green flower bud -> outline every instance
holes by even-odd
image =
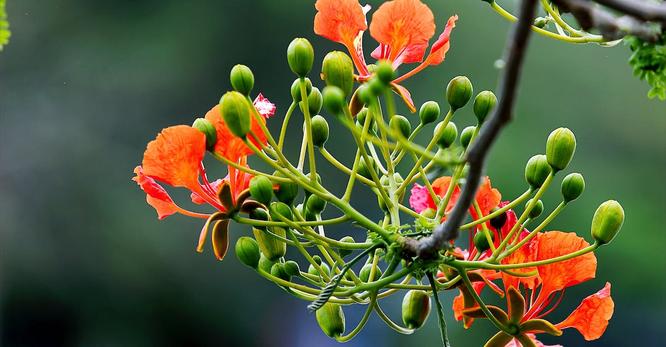
[[[529,159],[526,165],[525,172],[525,176],[526,180],[531,187],[535,189],[541,187],[544,182],[551,172],[552,171],[551,167],[548,163],[547,159],[545,155],[535,155]]]
[[[289,45],[287,49],[287,58],[290,69],[299,77],[305,77],[310,71],[312,67],[314,59],[314,51],[312,46],[308,40],[304,38],[295,38]]]
[[[427,319],[431,309],[429,295],[424,290],[409,290],[405,295],[402,302],[402,316],[403,322],[409,329],[416,329],[421,327]]]
[[[546,155],[549,163],[556,172],[567,167],[573,156],[576,148],[576,140],[572,131],[567,128],[558,128],[549,135],[546,145]]]
[[[497,102],[497,98],[493,92],[489,91],[483,91],[476,95],[473,106],[474,113],[477,119],[479,124],[482,124],[495,106]]]
[[[371,98],[375,98],[383,94],[387,87],[388,86],[384,84],[377,78],[372,78],[367,82],[365,83],[366,89],[369,93],[364,94],[362,100],[365,104],[371,103]]]
[[[265,176],[261,175],[253,177],[250,181],[249,187],[250,193],[253,199],[265,205],[269,204],[272,198],[273,194],[273,185],[269,178]]]
[[[506,212],[504,212],[493,218],[489,221],[491,226],[497,230],[499,231],[505,224],[507,220],[507,216]],[[492,213],[498,210],[497,207],[490,212]]]
[[[272,275],[286,281],[290,281],[291,277],[287,272],[285,269],[284,264],[280,263],[277,263],[273,264],[270,271],[271,275]]]
[[[345,330],[345,318],[343,310],[339,304],[328,302],[316,311],[316,319],[323,332],[328,336],[334,338],[341,336]]]
[[[250,68],[245,65],[237,64],[232,69],[230,73],[230,81],[233,89],[238,92],[244,95],[249,95],[254,85],[254,76]]]
[[[263,208],[258,208],[251,210],[249,213],[249,217],[252,219],[256,220],[267,221],[269,220],[269,216],[268,211]]]
[[[490,247],[490,245],[487,239],[484,231],[480,230],[475,233],[475,234],[473,238],[473,241],[476,248],[481,252],[488,250]],[[491,232],[490,234],[492,239],[494,240],[494,234]]]
[[[288,260],[290,261],[286,261],[283,265],[284,271],[290,276],[296,276],[300,275],[300,269],[298,263],[292,260]]]
[[[419,115],[421,122],[421,124],[425,125],[434,122],[439,117],[440,113],[440,107],[438,103],[434,101],[426,101],[421,107],[419,111]]]
[[[263,254],[261,254],[260,257],[258,265],[258,269],[259,269],[265,272],[270,273],[272,267],[274,263],[274,262],[269,259]]]
[[[370,278],[370,274],[372,270],[373,266],[371,263],[368,263],[363,266],[359,274],[359,278],[364,282],[368,282]],[[381,277],[382,273],[381,269],[379,267],[375,267],[375,272],[374,279],[372,280],[376,280]]]
[[[291,86],[290,91],[292,98],[295,102],[301,102],[302,98],[302,96],[300,86],[301,80],[297,78],[298,79],[295,79]],[[309,95],[311,92],[313,87],[312,84],[311,80],[309,78],[305,78],[306,93]]]
[[[273,183],[278,187],[274,189],[274,193],[277,199],[282,202],[288,205],[291,205],[298,194],[299,190],[299,185],[293,182],[287,182],[277,181]],[[279,171],[275,171],[273,175],[280,177],[287,177]]]
[[[353,77],[354,69],[353,63],[351,59],[346,53],[339,51],[332,51],[325,56],[322,65],[322,70],[321,77],[325,82],[327,86],[334,86],[340,88],[344,94],[345,97],[351,93],[353,87],[354,79]]]
[[[420,215],[426,218],[431,219],[435,218],[436,214],[436,212],[434,209],[430,208],[427,208],[422,211],[421,211]]]
[[[624,211],[621,205],[616,200],[610,200],[601,204],[596,211],[592,219],[591,232],[593,238],[600,244],[606,244],[612,241],[622,227],[624,220]]]
[[[318,255],[313,255],[312,258],[316,264],[321,265],[322,265],[322,260],[320,256]]]
[[[342,238],[341,237],[340,242],[353,244],[355,241],[352,236],[346,236]],[[352,253],[352,251],[353,250],[340,248],[339,251],[340,256],[343,257],[344,257]]]
[[[193,123],[192,127],[200,131],[205,135],[206,139],[206,146],[207,150],[212,151],[216,143],[217,139],[217,133],[216,129],[211,122],[204,118],[197,118]]]
[[[308,102],[308,106],[309,112],[311,116],[318,114],[321,110],[323,103],[323,97],[319,89],[313,86],[310,92],[309,92],[307,100]]]
[[[323,199],[317,195],[313,194],[308,197],[308,198],[306,202],[306,207],[307,211],[311,213],[318,214],[322,212],[325,209],[326,205],[326,200]]]
[[[368,83],[367,83],[360,85],[357,89],[355,93],[357,97],[357,98],[362,104],[363,105],[369,105],[374,97],[376,97],[376,93],[375,95],[370,88]]]
[[[323,272],[325,276],[330,276],[330,267],[325,263],[321,262],[321,261],[320,257],[319,260],[318,264]],[[321,275],[317,269],[311,264],[310,264],[308,268],[308,272],[309,274],[317,276],[321,276]]]
[[[473,91],[472,83],[467,77],[463,76],[457,76],[450,81],[447,87],[446,91],[446,95],[447,101],[451,107],[453,111],[454,111],[465,106],[470,99],[472,95]]]
[[[376,194],[377,198],[377,204],[380,209],[386,213],[388,213],[388,207],[384,199],[378,192],[376,188],[372,188],[373,192]]]
[[[532,209],[529,213],[529,218],[534,219],[539,217],[542,213],[544,209],[543,201],[539,200],[538,200]],[[526,203],[525,207],[529,206],[532,203],[533,199],[529,199]]]
[[[453,122],[449,122],[444,129],[441,129],[444,123],[443,121],[438,123],[434,131],[434,135],[438,136],[437,141],[438,146],[442,148],[447,148],[451,146],[455,141],[458,135],[458,131],[456,126]]]
[[[250,129],[251,119],[249,104],[245,96],[240,93],[235,91],[224,93],[220,101],[220,107],[223,119],[230,131],[236,136],[244,138]]]
[[[360,175],[368,179],[372,179],[372,175],[371,173],[373,170],[376,174],[377,170],[374,161],[370,161],[368,164],[363,156],[359,160],[359,164],[357,172]]]
[[[312,117],[311,121],[312,137],[314,145],[318,147],[323,148],[325,144],[329,137],[329,126],[325,118],[319,115],[315,115],[317,116]]]
[[[368,109],[366,108],[362,108],[359,112],[356,118],[356,124],[360,131],[361,130],[362,130],[364,126],[368,113]],[[374,119],[371,118],[369,121],[370,122],[368,132],[370,134],[376,135],[377,133],[377,125]]]
[[[476,127],[474,126],[468,126],[463,129],[460,136],[461,145],[465,148],[467,148],[471,141],[475,131],[476,131]]]
[[[398,132],[405,138],[409,138],[411,131],[411,125],[408,119],[401,115],[395,115],[391,117],[389,122],[389,126],[393,131]]]
[[[536,19],[535,17],[534,23],[533,25],[539,28],[543,28],[548,24],[549,20],[548,18],[544,17],[537,17]]]
[[[260,251],[266,258],[272,262],[274,262],[282,257],[286,254],[286,243],[280,239],[259,228],[253,228],[253,233],[258,244]],[[286,229],[279,227],[271,227],[270,229],[273,234],[283,237],[286,237]]]
[[[238,259],[244,264],[252,268],[256,269],[259,263],[260,259],[260,252],[258,244],[255,240],[247,236],[243,236],[238,239],[235,246],[235,252]]]
[[[394,78],[394,72],[391,62],[384,60],[379,61],[375,70],[375,73],[379,81],[385,85],[389,85]]]
[[[270,204],[269,214],[270,214],[272,220],[277,221],[281,221],[283,217],[288,220],[292,220],[293,218],[292,212],[290,208],[286,203],[280,202],[274,202]]]
[[[323,91],[323,98],[324,106],[333,114],[337,116],[344,114],[344,108],[346,103],[345,99],[345,95],[343,91],[339,88],[334,86],[326,86]]]
[[[582,175],[578,173],[571,173],[564,178],[561,185],[561,191],[565,204],[576,199],[582,194],[585,188],[585,183],[584,179]]]

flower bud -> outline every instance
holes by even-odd
[[[565,168],[566,168],[573,156],[576,148],[576,140],[572,131],[567,128],[558,128],[549,135],[546,145],[546,154],[548,162],[556,172]]]
[[[278,181],[273,183],[278,187],[274,189],[274,193],[277,199],[282,202],[286,204],[291,205],[298,194],[299,190],[299,186],[293,182],[286,182]],[[280,177],[287,177],[279,171],[275,171],[273,175]]]
[[[482,252],[488,250],[490,247],[490,245],[483,230],[478,230],[475,234],[473,238],[473,242],[478,251]],[[493,239],[494,241],[494,235],[491,231],[490,235],[492,240]]]
[[[549,20],[548,18],[544,17],[536,17],[534,21],[534,26],[539,28],[543,28],[548,24]]]
[[[260,254],[260,257],[258,265],[258,270],[261,270],[265,272],[270,273],[271,267],[273,266],[274,262],[268,259],[264,254]]]
[[[394,71],[392,65],[389,61],[385,60],[379,61],[375,70],[375,73],[379,81],[385,85],[389,85],[394,78]]]
[[[253,199],[265,205],[269,204],[272,198],[273,194],[273,185],[271,181],[265,176],[262,175],[253,177],[250,181],[249,186],[250,193]]]
[[[593,238],[600,244],[606,244],[612,241],[622,227],[624,220],[624,211],[621,205],[616,200],[610,200],[601,204],[596,211],[592,219],[591,232]]]
[[[463,129],[460,136],[461,145],[465,148],[467,148],[471,141],[474,134],[476,130],[476,126],[468,126]]]
[[[483,91],[476,95],[473,106],[474,113],[477,119],[479,124],[482,124],[495,106],[497,102],[497,99],[494,93],[490,91]]]
[[[290,261],[286,261],[283,265],[284,271],[290,276],[296,276],[300,275],[300,269],[298,263],[292,260],[288,260]]]
[[[308,106],[309,112],[311,116],[314,115],[318,114],[321,110],[323,103],[323,98],[321,93],[319,89],[315,87],[314,86],[310,92],[309,92],[307,100],[308,102]]]
[[[277,221],[281,221],[283,217],[288,220],[292,220],[293,218],[292,212],[289,206],[282,202],[274,202],[270,204],[269,214],[270,214],[272,220]]]
[[[339,88],[334,86],[328,86],[323,89],[323,98],[324,106],[334,115],[338,116],[344,113],[345,101],[345,95],[343,91]]]
[[[353,63],[351,59],[346,53],[339,51],[332,51],[325,56],[322,65],[322,70],[321,77],[325,82],[327,86],[334,86],[340,88],[344,94],[345,97],[351,93],[353,87],[354,79],[353,77],[354,69]]]
[[[224,93],[220,101],[220,107],[223,119],[230,131],[236,136],[244,138],[250,129],[251,119],[249,104],[245,96],[240,93],[235,91]]]
[[[249,212],[249,217],[254,220],[267,221],[269,220],[269,216],[267,210],[263,208],[255,208]]]
[[[358,126],[359,130],[362,130],[364,126],[366,119],[368,115],[368,109],[364,107],[358,112],[356,120],[356,125]],[[370,134],[376,135],[377,133],[377,125],[374,119],[370,118],[369,121],[370,122],[368,132]]]
[[[259,228],[253,228],[253,233],[258,244],[260,251],[266,258],[272,262],[274,262],[282,257],[286,254],[286,243],[280,239]],[[270,231],[274,234],[282,237],[286,237],[286,229],[279,227],[270,227]]]
[[[352,236],[346,236],[342,238],[341,237],[340,242],[353,244],[355,241]],[[340,248],[339,251],[340,256],[343,257],[344,257],[352,253],[352,251],[353,250]]]
[[[318,147],[323,148],[325,144],[329,137],[329,126],[325,118],[319,115],[315,115],[317,116],[312,117],[311,124],[312,133],[312,137],[314,145]]]
[[[373,266],[371,263],[369,263],[364,265],[360,271],[359,276],[360,280],[364,282],[368,282],[370,278],[370,274],[372,270]],[[377,280],[382,275],[382,271],[379,267],[375,267],[375,272],[374,279],[372,280]]]
[[[440,107],[438,103],[434,101],[426,101],[421,107],[419,111],[419,115],[421,122],[421,124],[425,125],[434,122],[439,117],[440,113]]]
[[[370,92],[365,94],[361,99],[365,104],[369,104],[372,100],[383,94],[387,87],[388,86],[383,83],[376,77],[371,79],[365,83],[366,90]]]
[[[401,115],[393,115],[389,121],[389,126],[394,132],[398,132],[405,138],[409,138],[411,131],[411,125],[408,119]]]
[[[298,79],[295,79],[291,86],[290,91],[292,98],[295,102],[301,102],[302,98],[302,96],[300,86],[301,80],[297,78]],[[308,95],[311,93],[313,86],[312,88],[312,83],[310,79],[309,78],[305,78],[304,80],[306,88],[306,92]]]
[[[306,202],[306,207],[307,211],[311,213],[318,214],[322,212],[325,209],[326,205],[326,200],[322,199],[322,198],[315,194],[311,194],[308,198]]]
[[[498,231],[506,224],[507,218],[507,214],[508,213],[504,212],[489,220],[490,225]],[[490,212],[492,213],[498,210],[497,207]]]
[[[436,212],[434,209],[430,208],[426,208],[420,212],[420,215],[426,218],[431,219],[435,218],[436,214]]]
[[[231,69],[230,76],[230,81],[233,89],[238,92],[244,95],[249,95],[254,85],[254,76],[250,68],[245,65],[237,64]]]
[[[290,69],[299,77],[305,77],[310,71],[312,67],[314,59],[314,51],[312,46],[308,40],[304,38],[297,38],[292,40],[287,49],[287,58]]]
[[[373,170],[376,174],[377,170],[374,161],[375,160],[369,159],[371,160],[368,164],[366,161],[364,156],[359,159],[359,163],[357,173],[362,176],[368,179],[372,179],[372,175],[371,173]]]
[[[235,252],[238,259],[244,264],[252,268],[256,269],[259,263],[260,259],[260,253],[258,243],[253,239],[247,236],[243,236],[238,239],[235,246]]]
[[[473,92],[473,88],[471,82],[467,77],[463,76],[457,76],[450,81],[447,87],[446,91],[446,95],[447,101],[450,105],[452,110],[454,111],[466,105],[470,99]]]
[[[272,275],[286,281],[290,281],[291,277],[287,272],[285,269],[284,264],[280,263],[277,263],[273,264],[270,271],[271,275]]]
[[[449,122],[444,129],[441,129],[444,123],[443,121],[438,123],[434,131],[435,136],[439,136],[437,139],[437,143],[439,147],[443,148],[447,148],[451,146],[455,141],[458,135],[458,131],[456,126],[453,122]]]
[[[541,187],[544,182],[551,172],[552,170],[550,165],[549,165],[545,155],[535,155],[529,159],[526,165],[525,172],[525,176],[526,180],[531,187],[535,189]]]
[[[200,131],[205,135],[206,139],[206,146],[207,150],[212,151],[216,143],[217,139],[217,133],[216,129],[211,122],[204,118],[197,118],[193,123],[192,127]]]
[[[402,302],[402,316],[403,322],[409,329],[416,329],[421,327],[427,319],[431,309],[429,295],[424,290],[409,290],[405,295]]]
[[[325,276],[329,276],[330,274],[330,267],[325,263],[321,262],[321,258],[320,257],[318,262],[316,261],[318,257],[319,256],[313,256],[313,260],[314,258],[316,263],[317,262]],[[322,276],[321,275],[317,269],[311,264],[310,264],[308,268],[308,273],[312,275],[318,276]]]
[[[537,200],[537,201],[532,209],[529,213],[529,218],[534,219],[539,217],[542,213],[544,209],[544,206],[542,201],[541,200]],[[529,206],[532,203],[533,199],[529,199],[526,203],[525,207]]]
[[[344,332],[345,328],[345,318],[344,313],[340,305],[334,303],[328,302],[316,311],[316,319],[320,327],[325,334],[330,337],[333,338],[341,336]]]
[[[565,204],[576,199],[582,194],[585,188],[585,182],[583,176],[579,173],[571,173],[564,178],[561,185],[561,191]]]

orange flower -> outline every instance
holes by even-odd
[[[600,291],[585,298],[577,308],[563,321],[555,326],[560,329],[571,328],[577,329],[582,335],[588,341],[600,338],[604,333],[613,314],[614,308],[614,303],[610,295],[611,284],[607,282],[605,286]]]
[[[498,206],[501,199],[501,195],[499,191],[491,186],[490,178],[485,177],[480,186],[476,196],[476,200],[480,208],[483,215],[487,215],[490,211]],[[437,207],[429,193],[427,188],[418,184],[414,184],[411,193],[409,201],[411,207],[418,213],[428,208],[436,209]],[[449,176],[442,176],[432,182],[432,187],[435,194],[442,198],[446,195],[452,178]],[[454,187],[452,194],[445,211],[449,212],[456,203],[460,194],[460,187]],[[470,212],[474,218],[478,218],[474,208],[470,208]]]

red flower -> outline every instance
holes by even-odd
[[[498,206],[501,199],[501,195],[499,191],[491,186],[490,179],[486,177],[480,186],[476,196],[476,200],[480,208],[483,215],[487,215],[490,211]],[[428,208],[436,209],[437,207],[430,194],[427,188],[418,184],[414,184],[412,188],[409,200],[410,206],[418,213]],[[451,176],[442,176],[432,182],[432,188],[436,195],[443,198],[448,190],[451,180]],[[446,208],[446,212],[450,211],[456,203],[461,192],[459,187],[455,187]],[[476,211],[470,207],[470,213],[477,219]]]
[[[455,15],[449,18],[443,32],[433,44],[427,57],[423,59],[430,40],[435,32],[435,21],[432,11],[419,0],[394,0],[383,3],[373,15],[370,27],[370,35],[379,42],[379,46],[370,55],[377,59],[384,59],[390,61],[396,70],[402,63],[420,63],[417,67],[394,80],[391,85],[394,91],[399,94],[409,107],[411,111],[416,112],[409,90],[398,84],[428,66],[441,64],[450,46],[449,41],[450,35],[458,17]],[[315,7],[318,11],[315,17],[314,26],[315,33],[336,42],[343,44],[348,50],[359,74],[358,78],[361,82],[371,77],[364,58],[362,46],[362,36],[367,27],[365,15],[370,9],[369,5],[362,7],[357,0],[317,0]]]

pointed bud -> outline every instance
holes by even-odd
[[[314,59],[314,51],[312,46],[308,40],[304,38],[295,38],[289,45],[287,49],[287,58],[290,69],[299,77],[305,77],[310,71],[312,67]]]
[[[319,115],[315,115],[317,116],[312,117],[311,124],[312,133],[312,137],[314,145],[318,147],[323,148],[329,136],[329,126],[325,118]]]
[[[579,173],[571,173],[564,178],[561,185],[561,191],[565,204],[576,199],[582,194],[585,188],[585,182],[583,176]]]
[[[463,76],[457,76],[450,81],[447,87],[446,91],[446,95],[447,101],[451,107],[453,111],[454,111],[465,106],[470,99],[472,95],[473,91],[472,83],[467,77]]]
[[[261,252],[270,262],[275,262],[286,254],[286,243],[280,239],[272,235],[273,234],[277,235],[281,237],[286,237],[286,229],[279,227],[269,227],[271,234],[264,230],[257,228],[253,228],[253,235],[254,235]]]
[[[277,199],[282,202],[288,205],[291,205],[298,194],[299,190],[299,185],[293,182],[287,182],[277,181],[273,183],[278,187],[274,189],[274,193]],[[287,177],[279,171],[275,171],[273,175],[280,177]]]
[[[622,207],[616,200],[610,200],[601,204],[596,211],[593,217],[591,229],[591,233],[594,239],[600,244],[606,244],[611,242],[620,230],[623,224],[625,215]]]
[[[260,259],[258,265],[258,270],[261,270],[265,272],[270,273],[270,271],[274,263],[274,262],[268,259],[264,254],[260,254]]]
[[[220,101],[220,107],[223,119],[230,131],[236,136],[243,138],[246,136],[250,129],[251,121],[250,106],[245,96],[240,93],[235,91],[224,93]]]
[[[467,126],[469,127],[465,127],[461,133],[460,138],[461,144],[463,148],[467,148],[469,145],[476,130],[476,126]]]
[[[341,336],[345,330],[345,318],[343,310],[339,304],[328,302],[316,311],[316,319],[320,327],[327,336],[333,338]]]
[[[429,315],[431,308],[429,295],[424,290],[409,290],[405,295],[402,302],[402,316],[403,322],[409,329],[416,329],[422,327]]]
[[[300,79],[295,79],[291,86],[290,91],[292,98],[295,102],[300,102],[302,99],[301,89],[300,85],[301,81]],[[313,86],[312,88],[312,83],[310,79],[305,77],[304,81],[306,88],[306,92],[308,95],[311,93]]]
[[[546,146],[546,155],[549,163],[556,172],[567,167],[573,156],[576,148],[576,140],[572,131],[566,128],[558,128],[549,135]]]
[[[341,237],[340,242],[352,244],[356,242],[355,241],[352,236],[346,236],[342,238]],[[352,251],[353,250],[340,248],[339,251],[340,256],[344,258],[346,256],[352,253]]]
[[[216,143],[217,139],[217,132],[215,128],[210,121],[204,118],[197,118],[192,125],[192,127],[200,131],[205,135],[206,139],[206,146],[207,150],[212,151]]]
[[[482,124],[495,106],[497,102],[497,99],[494,93],[490,91],[481,91],[475,98],[473,106],[473,110],[479,124]]]
[[[548,24],[549,20],[548,18],[544,17],[536,17],[534,21],[534,26],[539,28],[543,28]]]
[[[421,107],[419,111],[419,115],[421,122],[421,124],[425,125],[434,122],[439,117],[440,113],[440,107],[438,103],[434,101],[426,101]]]
[[[323,89],[323,99],[324,105],[333,115],[339,116],[344,113],[345,101],[345,95],[343,91],[339,88],[334,86],[328,86]]]
[[[278,262],[278,263],[273,264],[270,271],[271,275],[272,275],[286,281],[290,281],[291,277],[286,271],[284,265],[284,264]]]
[[[305,205],[308,212],[316,214],[320,213],[325,209],[327,202],[316,194],[311,194],[308,198]]]
[[[489,221],[491,226],[497,230],[498,231],[504,226],[507,220],[507,213],[503,212]],[[499,209],[495,208],[490,212],[493,213]]]
[[[484,231],[480,230],[475,233],[475,234],[473,238],[473,242],[478,251],[482,252],[487,250],[491,247],[487,239]],[[492,239],[494,240],[494,234],[491,232],[490,234]]]
[[[253,239],[247,236],[243,236],[238,239],[235,246],[235,252],[237,257],[243,264],[255,269],[256,269],[259,263],[260,259],[260,253],[258,243]]]
[[[357,172],[360,175],[368,179],[372,179],[372,176],[371,171],[375,171],[376,174],[377,170],[374,162],[371,158],[369,163],[366,162],[365,157],[361,157],[359,160],[359,164]]]
[[[544,206],[542,201],[541,200],[537,200],[537,201],[532,209],[529,213],[529,218],[534,219],[538,218],[542,213],[544,209]],[[526,208],[532,203],[533,199],[529,199],[526,204]]]
[[[245,65],[237,64],[232,69],[230,73],[230,81],[233,89],[238,92],[244,95],[249,95],[254,85],[254,76],[250,68]]]
[[[363,266],[359,274],[359,279],[364,282],[368,282],[370,278],[370,276],[373,266],[371,263],[368,263]],[[376,280],[382,275],[382,271],[379,267],[375,267],[375,272],[374,279],[372,280]]]
[[[395,115],[391,117],[389,123],[389,127],[395,132],[397,132],[403,136],[401,137],[407,138],[410,136],[411,130],[411,125],[408,119],[401,115]]]
[[[283,265],[284,271],[290,276],[296,276],[300,275],[300,269],[298,263],[292,260],[288,260],[290,261],[286,261]]]
[[[321,261],[320,257],[318,263],[317,260],[314,255],[313,257],[320,267],[325,276],[330,276],[330,270],[329,266],[325,263],[321,262]],[[317,269],[311,264],[310,264],[308,268],[308,273],[315,276],[320,276],[321,278],[321,275]]]
[[[321,110],[323,103],[323,98],[321,93],[319,89],[315,87],[312,87],[311,91],[308,95],[307,99],[309,112],[311,116],[318,114]],[[302,102],[301,105],[302,108]]]
[[[376,76],[381,83],[385,85],[389,85],[394,78],[394,71],[392,65],[389,61],[385,60],[379,61],[375,70]]]
[[[441,129],[444,123],[443,121],[438,123],[434,131],[435,136],[438,136],[437,141],[438,146],[442,148],[447,148],[451,146],[455,141],[458,135],[458,131],[456,126],[453,122],[449,122],[444,129]]]
[[[288,220],[292,220],[293,218],[292,212],[289,206],[282,202],[272,202],[270,205],[269,212],[271,219],[275,221],[281,221],[283,217]]]
[[[535,189],[540,187],[544,182],[552,170],[550,165],[549,165],[545,155],[536,155],[529,159],[526,165],[525,172],[525,176],[526,180],[531,187]]]
[[[354,80],[353,76],[354,68],[351,58],[345,53],[340,51],[332,51],[325,56],[322,65],[322,70],[321,77],[325,82],[327,86],[334,86],[340,88],[346,97],[352,91]]]
[[[269,178],[262,175],[253,177],[250,181],[249,186],[250,193],[253,199],[267,206],[271,201],[273,194],[273,185]]]

